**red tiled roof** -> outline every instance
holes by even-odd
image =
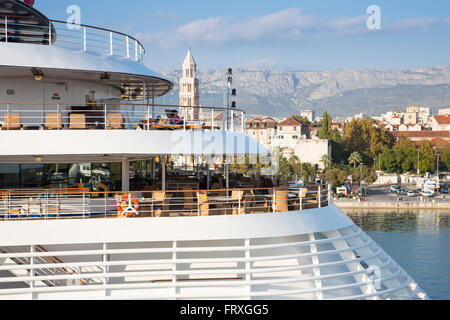
[[[404,131],[402,132],[394,132],[392,133],[396,136],[405,136],[411,138],[438,138],[436,137],[445,138],[450,138],[450,134],[449,131]]]
[[[450,125],[450,115],[446,114],[448,115],[435,115],[434,118],[438,124],[443,125]]]
[[[279,126],[302,126],[302,124],[294,118],[291,117],[286,119],[285,120],[280,122],[278,125]]]
[[[441,137],[437,137],[433,139],[430,142],[435,146],[446,146],[450,147],[450,141],[443,139]]]

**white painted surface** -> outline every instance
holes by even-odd
[[[228,154],[264,154],[269,151],[261,146],[254,140],[243,133],[190,131],[157,131],[135,130],[72,130],[50,131],[41,130],[37,131],[0,131],[0,144],[2,148],[0,159],[5,156],[62,155],[148,155],[178,155],[182,154],[204,156],[215,154],[219,155]]]
[[[314,209],[297,212],[232,216],[200,217],[168,218],[103,219],[70,220],[52,221],[40,221],[0,222],[0,246],[19,245],[26,245],[31,243],[51,245],[52,244],[73,243],[128,242],[175,241],[202,240],[222,240],[252,238],[281,237],[318,232],[325,232],[345,228],[353,225],[352,221],[333,205],[320,209]]]
[[[58,47],[26,44],[8,43],[2,43],[0,53],[0,66],[59,69],[68,70],[80,70],[130,74],[164,79],[163,77],[139,62],[113,56],[98,54],[87,51],[76,51]]]

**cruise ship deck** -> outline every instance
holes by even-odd
[[[319,182],[307,184],[296,179],[293,184],[277,178],[276,172],[262,173],[275,164],[269,162],[268,150],[246,134],[246,114],[232,103],[224,107],[202,107],[198,104],[196,66],[190,50],[183,66],[187,93],[178,106],[157,104],[155,100],[171,91],[175,84],[144,65],[145,49],[139,40],[127,34],[103,28],[48,19],[45,15],[20,0],[0,1],[0,88],[0,177],[0,299],[122,299],[426,299],[427,295],[405,271],[333,204],[331,188]],[[242,164],[253,171],[242,174],[236,173]],[[227,84],[231,90],[230,69]]]

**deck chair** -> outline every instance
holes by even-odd
[[[197,192],[198,204],[198,215],[201,216],[210,216],[210,205],[209,200],[207,196],[207,192],[205,191],[199,191],[201,192]]]
[[[62,127],[61,114],[47,114],[46,117],[46,121],[44,127],[44,129],[49,130],[58,130],[62,129]]]
[[[124,119],[123,114],[119,113],[111,113],[113,114],[108,114],[106,120],[106,129],[109,130],[113,130],[124,129]]]
[[[268,199],[262,195],[260,195],[256,194],[254,190],[250,189],[247,196],[249,197],[250,204],[249,204],[251,213],[266,213],[270,212],[270,204]]]
[[[3,213],[1,220],[7,220],[5,219],[12,220],[19,220],[21,215],[21,210],[19,207],[13,208],[11,208],[11,204],[10,204],[8,209],[8,206],[7,195],[2,195],[2,201],[4,206]]]
[[[283,189],[279,190],[275,190],[275,198],[272,202],[272,208],[274,208],[276,213],[277,212],[285,212],[289,211],[289,190],[287,189]]]
[[[172,194],[168,194],[167,192],[163,191],[158,191],[153,193],[153,199],[159,203],[153,205],[154,218],[155,217],[159,218],[164,215],[165,216],[169,216],[170,202],[171,202]]]
[[[305,204],[307,200],[307,195],[308,189],[306,188],[302,188],[299,190],[299,194],[298,199],[295,199],[293,204],[294,204],[295,211],[296,210],[302,210],[305,208]]]
[[[70,120],[69,129],[86,129],[86,115],[84,114],[71,114],[70,116]]]
[[[22,129],[21,122],[21,115],[18,113],[6,113],[4,116],[4,123],[2,127],[2,130],[18,130]]]
[[[244,191],[242,190],[233,190],[232,193],[231,198],[231,202],[232,214],[235,215],[245,214],[244,199]]]
[[[61,205],[61,199],[59,198],[55,201],[50,201],[53,203],[45,204],[43,206],[43,212],[44,216],[48,216],[47,217],[51,215],[57,217],[55,218],[59,218],[60,217]]]
[[[184,215],[192,215],[195,209],[195,204],[194,200],[195,194],[190,188],[191,187],[183,187],[182,190],[184,199],[183,214]]]

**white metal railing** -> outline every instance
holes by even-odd
[[[264,214],[315,209],[329,206],[332,200],[326,188],[318,185],[294,188],[246,189],[150,191],[128,192],[66,192],[62,189],[58,192],[41,190],[34,192],[30,190],[23,192],[19,190],[9,191],[0,191],[2,202],[0,209],[0,219],[7,221],[12,220],[82,219],[94,218],[123,218],[127,217],[140,218],[179,217],[258,214]]]
[[[107,243],[91,244],[84,248],[73,249],[73,245],[60,244],[57,249],[46,249],[42,246],[0,247],[0,259],[8,262],[0,266],[0,270],[11,272],[0,279],[0,287],[20,282],[28,285],[24,287],[0,289],[0,298],[9,298],[32,294],[34,299],[60,294],[66,299],[85,297],[111,297],[111,292],[116,299],[127,298],[186,299],[237,298],[242,299],[285,296],[314,297],[320,291],[322,298],[357,299],[376,297],[391,299],[427,298],[417,285],[381,248],[357,228],[349,228],[324,233],[325,239],[309,241],[298,238],[266,238],[264,242],[250,245],[252,239],[231,240],[220,243],[204,241],[196,246],[186,246],[187,242],[177,241],[156,246],[145,241],[139,249],[124,243],[114,248]],[[376,266],[380,271],[378,281],[380,286],[375,288],[373,280],[368,277],[369,271],[364,265]],[[216,291],[211,293],[211,288],[222,288]],[[320,270],[316,274],[310,273],[314,269]],[[196,265],[186,269],[185,264]],[[268,290],[260,290],[262,285]],[[49,257],[58,259],[52,262]],[[343,242],[348,244],[341,248]]]
[[[199,130],[222,131],[245,132],[245,111],[236,109],[233,113],[233,121],[226,121],[227,113],[225,108],[203,107],[195,107],[203,111],[199,117],[191,117],[185,106],[126,103],[110,103],[106,104],[98,103],[43,103],[0,103],[0,124],[2,130],[43,130],[90,129],[109,130],[124,129],[133,130],[137,129],[152,130]],[[227,127],[227,123],[232,123],[231,127]]]
[[[133,37],[123,33],[103,28],[66,22],[57,20],[31,19],[27,17],[21,17],[9,15],[2,15],[0,18],[0,42],[7,42],[37,44],[60,47],[78,51],[87,51],[100,54],[115,56],[142,63],[145,53],[145,49],[141,43]]]

